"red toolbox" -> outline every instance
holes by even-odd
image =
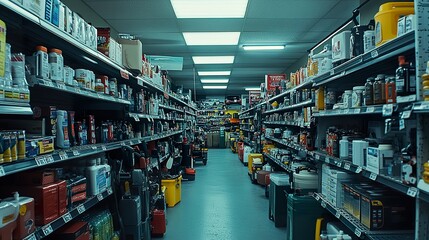
[[[189,181],[194,181],[196,176],[196,170],[192,168],[185,168],[184,180],[185,179]]]
[[[257,182],[259,185],[266,186],[269,184],[266,180],[266,179],[268,175],[268,179],[269,177],[270,172],[268,171],[261,170],[257,172]]]
[[[153,236],[161,236],[165,234],[166,230],[166,219],[164,210],[157,210],[156,208],[153,212],[153,217],[151,221],[151,232]]]
[[[238,150],[238,154],[239,160],[243,162],[244,148],[244,142],[238,142],[237,145]]]

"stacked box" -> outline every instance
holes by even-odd
[[[343,192],[342,183],[349,182],[353,180],[353,175],[349,174],[349,173],[334,169],[325,164],[322,167],[322,193],[330,203],[337,207],[343,207],[343,203],[344,197]]]

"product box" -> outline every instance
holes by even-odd
[[[69,240],[73,240],[80,239],[81,236],[86,234],[88,231],[88,222],[78,221],[67,225],[66,227],[60,230],[60,232],[54,234],[55,238],[56,239]]]
[[[45,13],[45,0],[23,0],[22,3],[23,7],[27,10],[35,14],[39,17],[44,19]]]
[[[112,37],[111,39],[110,37],[109,42],[108,56],[112,61],[116,62],[116,55],[117,43]]]
[[[265,75],[265,85],[267,92],[268,95],[273,95],[278,87],[279,86],[280,86],[281,81],[285,81],[286,79],[286,75],[284,74],[267,74],[269,75]]]
[[[350,43],[351,31],[345,31],[335,35],[332,39],[332,59],[333,63],[350,59],[350,54],[351,56],[350,49]]]
[[[74,15],[71,9],[66,6],[65,7],[65,30],[68,34],[73,35],[74,29],[73,31],[74,23],[73,17]]]
[[[140,75],[142,72],[143,67],[142,54],[142,44],[140,40],[119,39],[119,43],[122,44],[122,64],[125,68],[130,69],[134,71],[137,71]]]
[[[85,25],[86,23],[84,19],[78,15],[77,16],[77,25],[78,29],[77,34],[77,40],[83,44],[85,44],[85,36],[86,38]]]
[[[61,31],[67,32],[66,29],[66,6],[61,2],[59,2],[59,22],[58,26]]]
[[[89,30],[89,35],[88,33],[89,39],[89,45],[88,45],[91,49],[96,50],[97,50],[97,28],[93,27],[95,26],[90,25]]]
[[[81,20],[80,16],[77,13],[73,12],[72,12],[72,19],[71,34],[73,37],[74,38],[78,40],[81,33],[80,31],[79,33],[79,24]]]
[[[409,15],[405,17],[405,33],[407,33],[415,30],[416,28],[416,18],[414,14],[410,15]]]
[[[4,77],[5,73],[5,69],[6,51],[5,52],[6,46],[6,26],[4,22],[0,20],[0,49],[2,49],[2,51],[0,51],[0,77]]]
[[[405,16],[398,18],[397,27],[397,35],[398,37],[404,34],[405,34],[405,28],[406,16]]]
[[[97,28],[97,50],[103,54],[107,56],[109,56],[109,52],[110,38],[111,40],[110,33],[110,28]]]
[[[35,201],[35,208],[36,218],[35,216],[36,225],[41,226],[39,225],[44,225],[54,220],[59,217],[58,206],[58,188],[57,184],[49,184],[51,185],[28,187],[18,187],[20,194],[32,197]]]
[[[122,65],[122,44],[118,43],[116,43],[115,56],[115,62],[120,65]]]
[[[66,213],[67,211],[67,201],[68,203],[67,196],[68,195],[67,188],[67,182],[64,180],[63,180],[56,183],[58,187],[58,209],[59,215],[62,215]]]
[[[44,154],[50,153],[54,151],[54,137],[50,136],[46,137],[34,136],[27,136],[26,143],[25,141],[26,155],[28,157],[34,157],[39,155]]]
[[[26,174],[17,176],[15,178],[15,182],[20,184],[21,185],[46,185],[54,183],[55,179],[55,172],[50,170],[43,170],[39,171],[35,171],[27,172]]]
[[[52,22],[53,13],[54,9],[54,1],[56,0],[45,0],[45,8],[44,15],[43,19],[44,19],[49,22]]]
[[[52,0],[53,4],[52,5],[52,10],[51,23],[58,27],[59,27],[60,13],[60,4],[59,0]],[[48,1],[50,0],[45,0]]]
[[[13,239],[23,239],[35,231],[35,206],[34,199],[29,197],[20,197],[19,200],[19,207],[20,213],[16,221],[17,225],[13,232]],[[9,200],[13,200],[15,199],[11,199]]]

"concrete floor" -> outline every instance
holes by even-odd
[[[264,239],[277,240],[286,239],[286,228],[276,228],[273,222],[268,219],[268,200],[264,195],[264,190],[261,186],[252,184],[247,173],[247,168],[238,159],[237,154],[233,154],[230,149],[210,149],[207,166],[199,165],[195,166],[197,173],[195,182],[184,182],[182,186],[182,202],[167,211],[167,231],[163,239],[168,240],[256,240]]]

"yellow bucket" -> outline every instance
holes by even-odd
[[[161,181],[161,185],[166,187],[165,195],[167,207],[173,207],[181,201],[181,184],[182,176],[177,177],[179,178],[173,179],[166,179]]]
[[[381,5],[378,13],[374,16],[375,22],[375,40],[376,46],[381,45],[386,42],[397,37],[397,23],[399,18],[407,15],[414,14],[414,2],[390,2]]]
[[[258,153],[252,153],[248,155],[248,171],[249,173],[253,173],[253,166],[255,161],[254,160],[258,159],[258,163],[260,160],[263,164],[263,155]]]

